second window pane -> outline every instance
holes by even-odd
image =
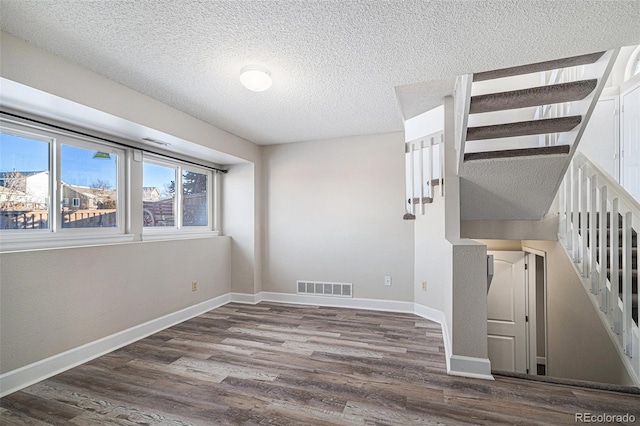
[[[176,178],[176,169],[151,163],[145,162],[143,172],[143,223],[144,227],[170,226],[175,226],[175,204]]]
[[[117,155],[104,152],[67,145],[62,145],[61,150],[62,210],[62,228],[82,228],[113,227],[117,226],[116,202],[117,198]]]
[[[183,201],[183,226],[208,226],[207,195],[207,175],[186,170],[182,173]]]

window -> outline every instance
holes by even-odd
[[[66,245],[78,243],[72,239],[92,237],[91,243],[101,242],[100,236],[110,236],[109,242],[113,241],[112,236],[124,235],[124,212],[121,208],[124,195],[124,150],[86,138],[72,136],[65,133],[2,119],[0,123],[0,228],[3,251],[9,247],[18,249],[48,247],[65,245],[51,242],[64,240]]]
[[[144,160],[143,173],[143,225],[146,233],[165,233],[170,230],[186,232],[191,231],[213,231],[211,208],[212,202],[212,181],[214,177],[211,172],[197,167],[169,161],[149,156]]]
[[[62,228],[93,228],[118,227],[117,205],[118,159],[121,155],[114,151],[104,152],[105,147],[97,146],[91,146],[81,147],[62,143],[60,161],[60,185],[62,197],[73,200],[71,206],[63,202],[61,210],[61,222]]]
[[[175,185],[177,174],[177,168],[145,161],[143,171],[143,227],[175,227]]]
[[[208,184],[209,178],[208,174],[191,171],[187,170],[183,170],[182,177],[183,199],[182,197],[183,209],[182,211],[183,225],[191,227],[208,225],[208,191],[209,186]]]
[[[0,251],[91,245],[133,241],[135,239],[198,238],[218,235],[220,212],[220,176],[207,168],[155,154],[143,154],[132,148],[121,149],[118,142],[109,143],[103,140],[40,124],[34,124],[27,119],[0,118]],[[141,189],[142,198],[129,201],[131,192],[139,194]],[[128,176],[142,181],[125,180],[125,169],[131,170]],[[135,218],[131,214],[132,207],[136,213]]]
[[[49,201],[51,197],[51,189],[50,156],[52,139],[20,130],[0,127],[0,230],[26,230],[49,229],[51,225]]]

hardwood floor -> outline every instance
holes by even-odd
[[[229,304],[0,399],[0,424],[5,425],[210,425],[215,424],[272,425],[383,424],[399,425],[518,424],[575,424],[575,413],[608,414],[632,414],[640,423],[640,397],[636,396],[498,377],[495,382],[447,376],[440,326],[410,314],[266,303],[255,305]]]

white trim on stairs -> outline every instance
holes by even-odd
[[[251,304],[256,304],[263,301],[296,304],[362,309],[391,312],[411,313],[440,324],[442,328],[448,374],[458,376],[493,380],[490,371],[490,362],[486,359],[474,358],[455,355],[451,355],[451,341],[443,312],[412,302],[358,298],[340,299],[332,297],[311,296],[285,293],[263,292],[252,294],[231,292],[222,295],[105,337],[0,375],[0,397],[4,396],[82,364],[165,329],[231,302]]]

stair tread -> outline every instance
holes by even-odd
[[[527,148],[495,151],[489,151],[473,153],[464,153],[464,161],[506,158],[530,156],[543,155],[564,154],[568,154],[570,147],[567,145],[558,145],[558,146]]]
[[[529,107],[582,100],[594,90],[597,84],[597,79],[591,79],[559,84],[529,88],[525,89],[480,95],[471,97],[469,114],[499,111]]]
[[[476,82],[500,78],[545,71],[556,69],[588,64],[594,63],[602,57],[605,52],[599,52],[559,59],[524,65],[482,72],[473,74],[473,81]]]
[[[616,392],[640,395],[640,388],[628,386],[598,382],[592,382],[588,381],[555,377],[546,375],[544,376],[519,373],[506,371],[494,370],[492,368],[491,373],[495,375],[524,380],[542,382],[566,386],[580,387],[590,389],[594,389],[603,390],[611,392]]]
[[[579,116],[572,116],[507,123],[473,127],[467,128],[467,141],[491,139],[543,134],[563,132],[568,132],[581,123],[583,117]]]

